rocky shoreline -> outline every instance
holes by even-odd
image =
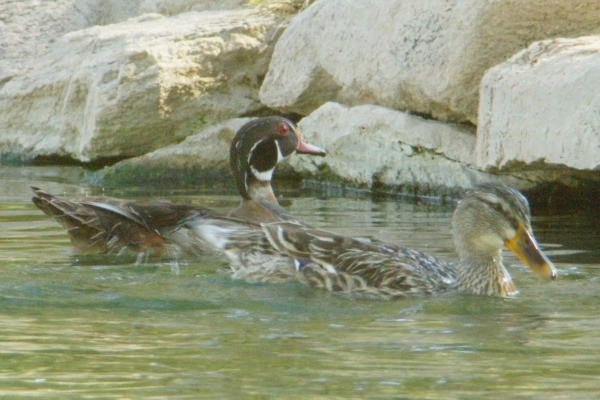
[[[106,186],[166,183],[227,179],[228,145],[238,127],[252,117],[282,113],[293,115],[306,138],[330,151],[326,158],[295,157],[278,173],[281,178],[309,179],[313,186],[331,185],[393,196],[452,199],[476,183],[497,182],[520,188],[544,206],[586,205],[591,208],[600,191],[600,85],[600,3],[585,0],[573,8],[569,1],[543,2],[538,0],[482,2],[473,0],[372,2],[367,0],[267,1],[139,1],[61,0],[39,4],[33,0],[0,4],[2,19],[0,75],[0,155],[2,162],[68,160],[85,164],[121,160],[94,175],[98,183]]]

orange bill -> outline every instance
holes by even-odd
[[[511,239],[505,241],[505,246],[518,256],[521,262],[530,268],[533,273],[548,280],[554,280],[557,276],[557,272],[555,267],[553,264],[541,251],[538,244],[533,236],[520,224],[519,225],[516,235]]]

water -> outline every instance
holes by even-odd
[[[529,399],[597,399],[600,395],[600,235],[595,217],[572,215],[537,216],[533,219],[537,237],[560,270],[559,281],[546,284],[537,280],[512,256],[505,257],[521,295],[510,300],[454,295],[398,301],[354,300],[289,283],[276,285],[252,284],[229,279],[224,262],[214,259],[134,265],[133,260],[74,256],[62,228],[30,204],[29,183],[54,192],[75,196],[93,192],[80,184],[82,171],[74,168],[0,168],[0,174],[3,183],[0,208],[0,398],[23,396],[45,398],[274,398],[469,399],[494,398]],[[304,219],[324,228],[349,234],[371,235],[455,260],[449,229],[451,208],[385,201],[299,197],[297,191],[288,190],[286,207]],[[160,196],[207,206],[236,206],[237,198],[231,195],[194,195],[172,192]],[[141,197],[144,190],[108,194]]]

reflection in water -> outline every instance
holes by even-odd
[[[80,195],[90,191],[74,184],[81,176],[71,169],[46,171],[43,176],[25,168],[2,174],[7,187],[0,196],[0,339],[0,396],[136,398],[243,398],[247,397],[286,398],[324,397],[389,398],[558,398],[596,399],[600,393],[600,365],[599,268],[600,250],[597,227],[582,216],[539,216],[533,221],[537,237],[562,272],[557,282],[546,284],[538,281],[512,256],[505,256],[521,295],[512,300],[453,295],[397,301],[354,300],[289,283],[276,285],[250,284],[229,279],[223,261],[217,259],[181,260],[177,275],[168,261],[136,265],[129,258],[79,257],[71,253],[68,239],[58,225],[29,204],[29,183],[60,193]],[[370,235],[456,260],[449,230],[451,209],[405,203],[293,197],[288,207],[292,212],[318,226],[346,234]],[[219,195],[195,196],[173,193],[165,197],[208,206],[238,204],[235,196]]]

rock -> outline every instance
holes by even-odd
[[[429,120],[392,109],[371,105],[348,107],[335,103],[327,103],[297,124],[307,141],[328,150],[326,158],[294,156],[277,168],[275,183],[288,178],[309,178],[304,184],[304,188],[316,189],[317,193],[338,196],[359,196],[370,193],[445,200],[459,198],[464,190],[476,184],[489,182],[511,186],[525,191],[537,208],[549,206],[563,211],[575,203],[589,205],[585,198],[598,193],[597,189],[563,185],[574,182],[572,172],[558,170],[489,172],[478,169],[475,162],[476,137],[470,129],[455,125]],[[123,161],[102,171],[97,178],[103,186],[122,187],[140,186],[181,187],[197,186],[210,187],[210,193],[232,192],[234,188],[229,170],[228,149],[234,134],[249,118],[228,120],[210,127],[178,144],[135,158]]]
[[[244,8],[248,2],[247,0],[221,0],[217,1],[213,0],[152,0],[150,1],[143,1],[138,6],[140,11],[137,13],[159,13],[163,15],[173,15],[184,12],[191,11],[218,11]],[[125,3],[121,0],[112,0],[118,3]]]
[[[336,103],[327,103],[299,122],[299,127],[307,140],[327,149],[328,153],[324,158],[308,157],[304,158],[296,157],[290,159],[289,164],[296,172],[339,181],[355,186],[367,187],[376,191],[382,188],[419,196],[452,196],[477,183],[490,182],[503,183],[522,188],[531,185],[527,182],[507,176],[501,177],[479,171],[473,166],[474,158],[475,136],[468,130],[449,124],[428,120],[399,111],[372,105],[357,106],[349,108]]]
[[[210,126],[199,133],[188,137],[181,143],[165,147],[141,156],[122,161],[101,171],[98,178],[106,186],[123,186],[151,184],[167,186],[192,184],[196,181],[211,178],[211,181],[221,181],[230,179],[229,154],[229,148],[235,134],[245,123],[249,122],[252,118],[235,118]]]
[[[276,45],[269,71],[260,92],[260,100],[271,108],[307,115],[327,101],[334,101],[350,105],[373,104],[430,115],[436,118],[476,123],[479,82],[486,70],[513,55],[533,41],[559,36],[577,37],[597,31],[600,18],[600,2],[593,0],[578,1],[575,7],[571,1],[515,0],[482,1],[394,0],[375,2],[368,0],[330,0],[317,2],[294,18]]]
[[[535,43],[506,62],[489,70],[482,82],[476,155],[477,166],[483,169],[501,169],[510,171],[512,167],[534,169],[554,169],[567,167],[578,170],[600,171],[600,43],[600,36],[571,39],[548,40]],[[596,173],[596,177],[600,182],[600,174]]]
[[[35,66],[39,58],[49,50],[54,42],[67,33],[97,25],[108,25],[147,13],[157,13],[165,15],[173,15],[188,11],[220,10],[238,8],[245,4],[245,0],[228,0],[216,2],[212,0],[135,0],[131,1],[113,0],[56,0],[50,1],[28,0],[2,0],[0,6],[0,84]]]
[[[31,157],[43,155],[58,155],[85,161],[114,157],[131,157],[180,141],[189,134],[218,121],[255,112],[263,108],[258,99],[258,88],[266,70],[272,49],[273,34],[279,23],[274,16],[252,10],[234,10],[217,12],[188,12],[171,17],[149,14],[112,25],[98,26],[69,33],[58,39],[47,53],[36,60],[36,68],[4,82],[0,89],[0,147],[4,153],[26,154]]]
[[[58,0],[52,1],[26,0],[5,0],[0,3],[0,86],[7,81],[20,74],[23,70],[28,68],[31,58],[43,55],[50,47],[53,41],[68,32],[89,27],[88,16],[77,8],[76,0]]]

